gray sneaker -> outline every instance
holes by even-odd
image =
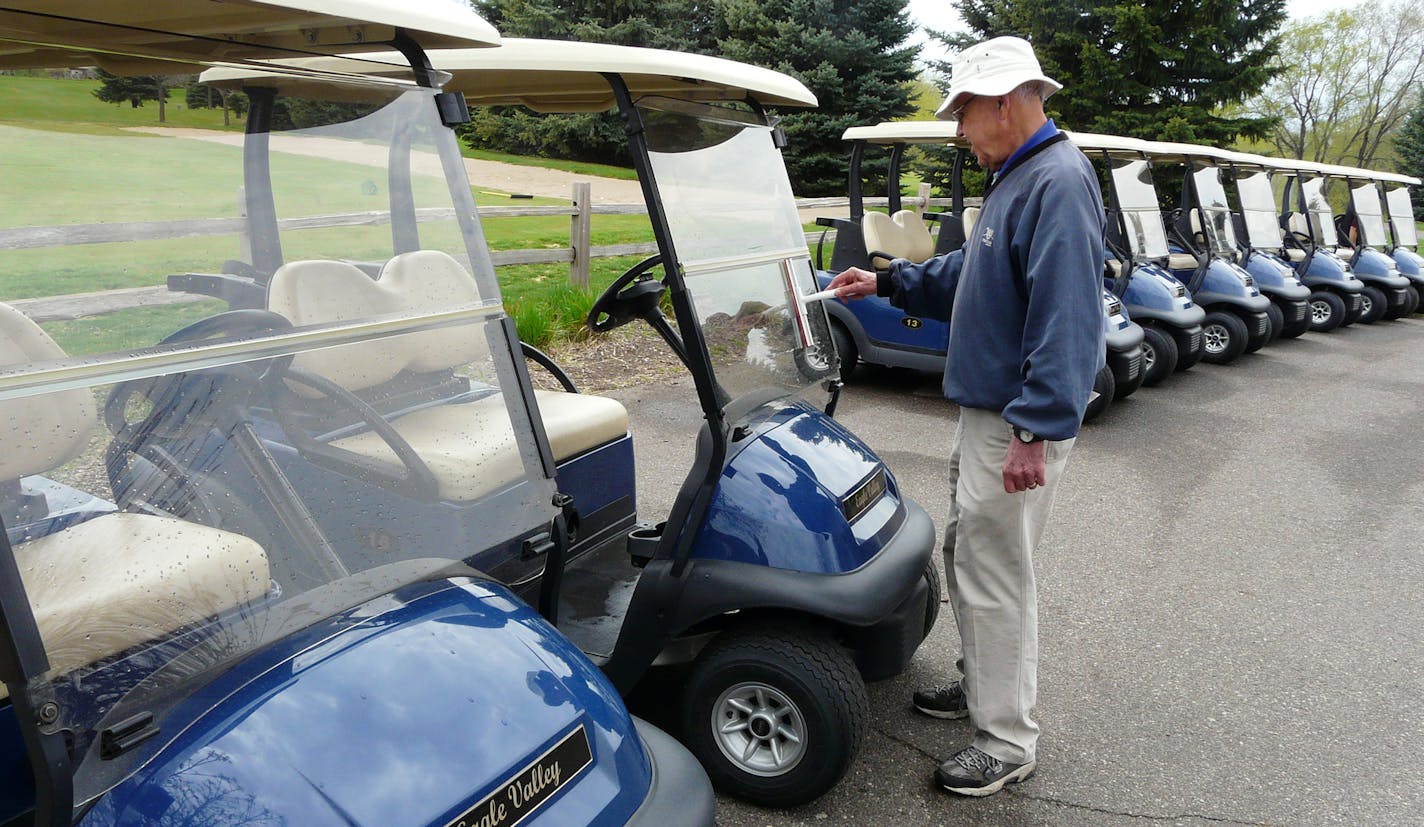
[[[945,789],[958,794],[979,797],[991,795],[1009,783],[1014,783],[1027,779],[1036,770],[1036,761],[1020,764],[1007,763],[993,757],[973,746],[968,746],[939,765],[935,773],[935,781]]]
[[[924,714],[934,717],[946,719],[959,719],[968,716],[967,700],[963,690],[962,681],[956,681],[948,685],[915,691],[912,700],[914,708]]]

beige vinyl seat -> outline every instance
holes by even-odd
[[[264,596],[271,586],[267,555],[258,543],[245,536],[173,518],[129,513],[109,513],[33,539],[23,539],[12,548],[53,671],[58,675],[110,658],[144,643],[164,637]],[[45,473],[78,457],[92,442],[98,414],[91,389],[78,389],[0,401],[0,427],[8,436],[5,452],[0,453],[0,480],[11,481]],[[0,364],[42,363],[64,358],[64,352],[38,325],[12,307],[0,303]],[[0,698],[9,696],[0,684]]]
[[[962,215],[963,232],[966,239],[971,238],[981,212],[981,208],[976,206],[969,206],[964,209]]]
[[[1291,233],[1298,233],[1304,236],[1311,236],[1308,219],[1305,214],[1297,212],[1291,212],[1288,218],[1288,228]],[[1303,261],[1307,254],[1302,248],[1288,247],[1283,250],[1288,260],[1295,262]]]
[[[450,308],[480,301],[475,279],[452,257],[440,251],[424,250],[398,255],[388,261],[375,281],[350,263],[322,259],[287,263],[273,275],[268,292],[268,308],[300,326],[346,321],[383,314]],[[523,466],[502,395],[496,393],[473,402],[436,405],[412,411],[389,421],[393,428],[435,476],[441,500],[469,503],[523,478]],[[322,376],[354,394],[394,378],[403,371],[428,372],[463,366],[484,357],[484,336],[465,327],[449,327],[298,354],[293,366]],[[627,410],[617,401],[597,396],[536,390],[536,400],[556,461],[563,461],[627,435]],[[373,430],[331,441],[329,445],[399,469],[400,462],[387,442]],[[309,397],[320,395],[314,390],[293,383],[294,392]]]
[[[911,210],[901,210],[891,215],[875,212],[868,212],[863,216],[861,224],[867,253],[882,253],[916,262],[926,261],[934,255],[935,240],[919,214]],[[889,268],[890,260],[883,256],[872,255],[871,264],[875,269]]]

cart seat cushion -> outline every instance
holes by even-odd
[[[97,409],[92,392],[85,388],[5,400],[0,403],[0,430],[8,436],[6,450],[0,453],[0,480],[13,480],[23,476],[45,472],[74,458],[88,445],[97,421]],[[9,305],[0,303],[0,366],[31,364],[63,359],[67,355],[36,323]]]
[[[161,638],[263,597],[269,591],[270,575],[266,554],[258,543],[245,536],[168,517],[114,512],[15,546],[14,554],[53,671],[61,674],[112,657],[141,644]]]
[[[962,215],[963,232],[966,239],[971,238],[981,211],[981,207],[971,206],[965,208]]]
[[[291,261],[273,274],[268,290],[267,307],[300,326],[349,322],[383,315],[449,310],[481,301],[474,277],[450,255],[431,249],[397,255],[385,264],[375,281],[351,263],[326,260]],[[353,392],[388,381],[404,370],[427,372],[468,364],[483,356],[482,334],[469,326],[455,326],[300,353],[293,365],[318,374]],[[294,383],[293,390],[305,396],[315,396],[318,392]]]
[[[413,412],[390,422],[437,478],[441,500],[457,502],[469,502],[493,493],[523,478],[525,474],[502,395],[496,394],[468,403],[438,405]],[[549,391],[536,391],[536,398],[556,462],[561,462],[624,436],[629,432],[626,409],[617,401],[597,396]],[[396,465],[398,460],[383,440],[372,431],[334,441],[333,446]]]
[[[1199,265],[1196,257],[1189,254],[1181,253],[1173,253],[1169,255],[1169,268],[1173,270],[1193,270]]]
[[[1306,257],[1306,253],[1304,250],[1297,248],[1286,248],[1284,252],[1287,259],[1292,262],[1299,262],[1304,261]]]
[[[862,218],[862,230],[867,251],[887,253],[895,258],[901,258],[916,262],[926,261],[934,255],[935,243],[932,235],[919,214],[910,210],[900,210],[892,216],[876,212],[868,212]],[[891,263],[882,256],[873,256],[871,261],[873,268],[884,269]]]

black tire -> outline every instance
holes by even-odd
[[[1178,350],[1175,340],[1171,335],[1152,325],[1144,325],[1144,360],[1142,385],[1148,387],[1155,386],[1175,371],[1178,359]]]
[[[1329,332],[1339,327],[1345,322],[1346,314],[1346,308],[1343,299],[1333,293],[1326,291],[1316,291],[1311,294],[1309,301],[1309,329],[1314,332]]]
[[[838,353],[840,361],[840,377],[842,382],[848,382],[855,371],[859,361],[858,352],[854,339],[842,323],[832,318],[829,325],[832,339]]]
[[[926,605],[924,633],[926,637],[930,634],[937,620],[940,610],[943,597],[943,587],[938,568],[933,559],[927,565],[925,575],[928,585],[928,593]]]
[[[1270,343],[1275,341],[1281,337],[1285,328],[1284,314],[1279,306],[1273,300],[1267,308],[1269,334],[1266,338],[1265,343]]]
[[[1362,299],[1363,309],[1358,320],[1359,324],[1373,324],[1384,317],[1388,309],[1387,299],[1380,289],[1371,285],[1365,285],[1362,291]]]
[[[1236,314],[1225,311],[1212,311],[1207,313],[1203,325],[1204,345],[1202,359],[1212,364],[1226,365],[1234,361],[1245,351],[1247,343],[1247,326]]]
[[[824,794],[844,775],[859,748],[868,723],[868,701],[863,681],[849,653],[825,634],[806,629],[765,632],[728,632],[712,642],[698,659],[684,688],[683,709],[684,742],[705,768],[714,785],[723,792],[761,806],[780,808],[804,804]],[[727,751],[741,753],[740,743],[762,742],[748,757],[730,758]],[[776,735],[784,729],[798,730],[799,745]],[[750,714],[730,702],[744,695],[752,700],[740,705],[756,711]],[[784,743],[780,749],[794,750],[794,755],[773,753],[771,743]],[[728,730],[727,725],[746,720],[746,727]]]
[[[1406,287],[1407,293],[1407,300],[1405,310],[1401,317],[1406,318],[1418,312],[1421,300],[1421,297],[1418,289],[1413,283]]]
[[[1107,410],[1112,401],[1115,388],[1115,379],[1110,368],[1105,365],[1096,375],[1093,390],[1096,396],[1092,397],[1086,407],[1081,422],[1086,423],[1095,419]]]

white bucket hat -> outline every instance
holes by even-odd
[[[1038,81],[1048,89],[1046,97],[1061,89],[1062,85],[1045,75],[1028,41],[1018,37],[1002,36],[981,42],[961,51],[952,61],[951,88],[944,102],[936,112],[936,117],[949,120],[958,98],[969,95],[994,97],[1007,94],[1025,82]]]

